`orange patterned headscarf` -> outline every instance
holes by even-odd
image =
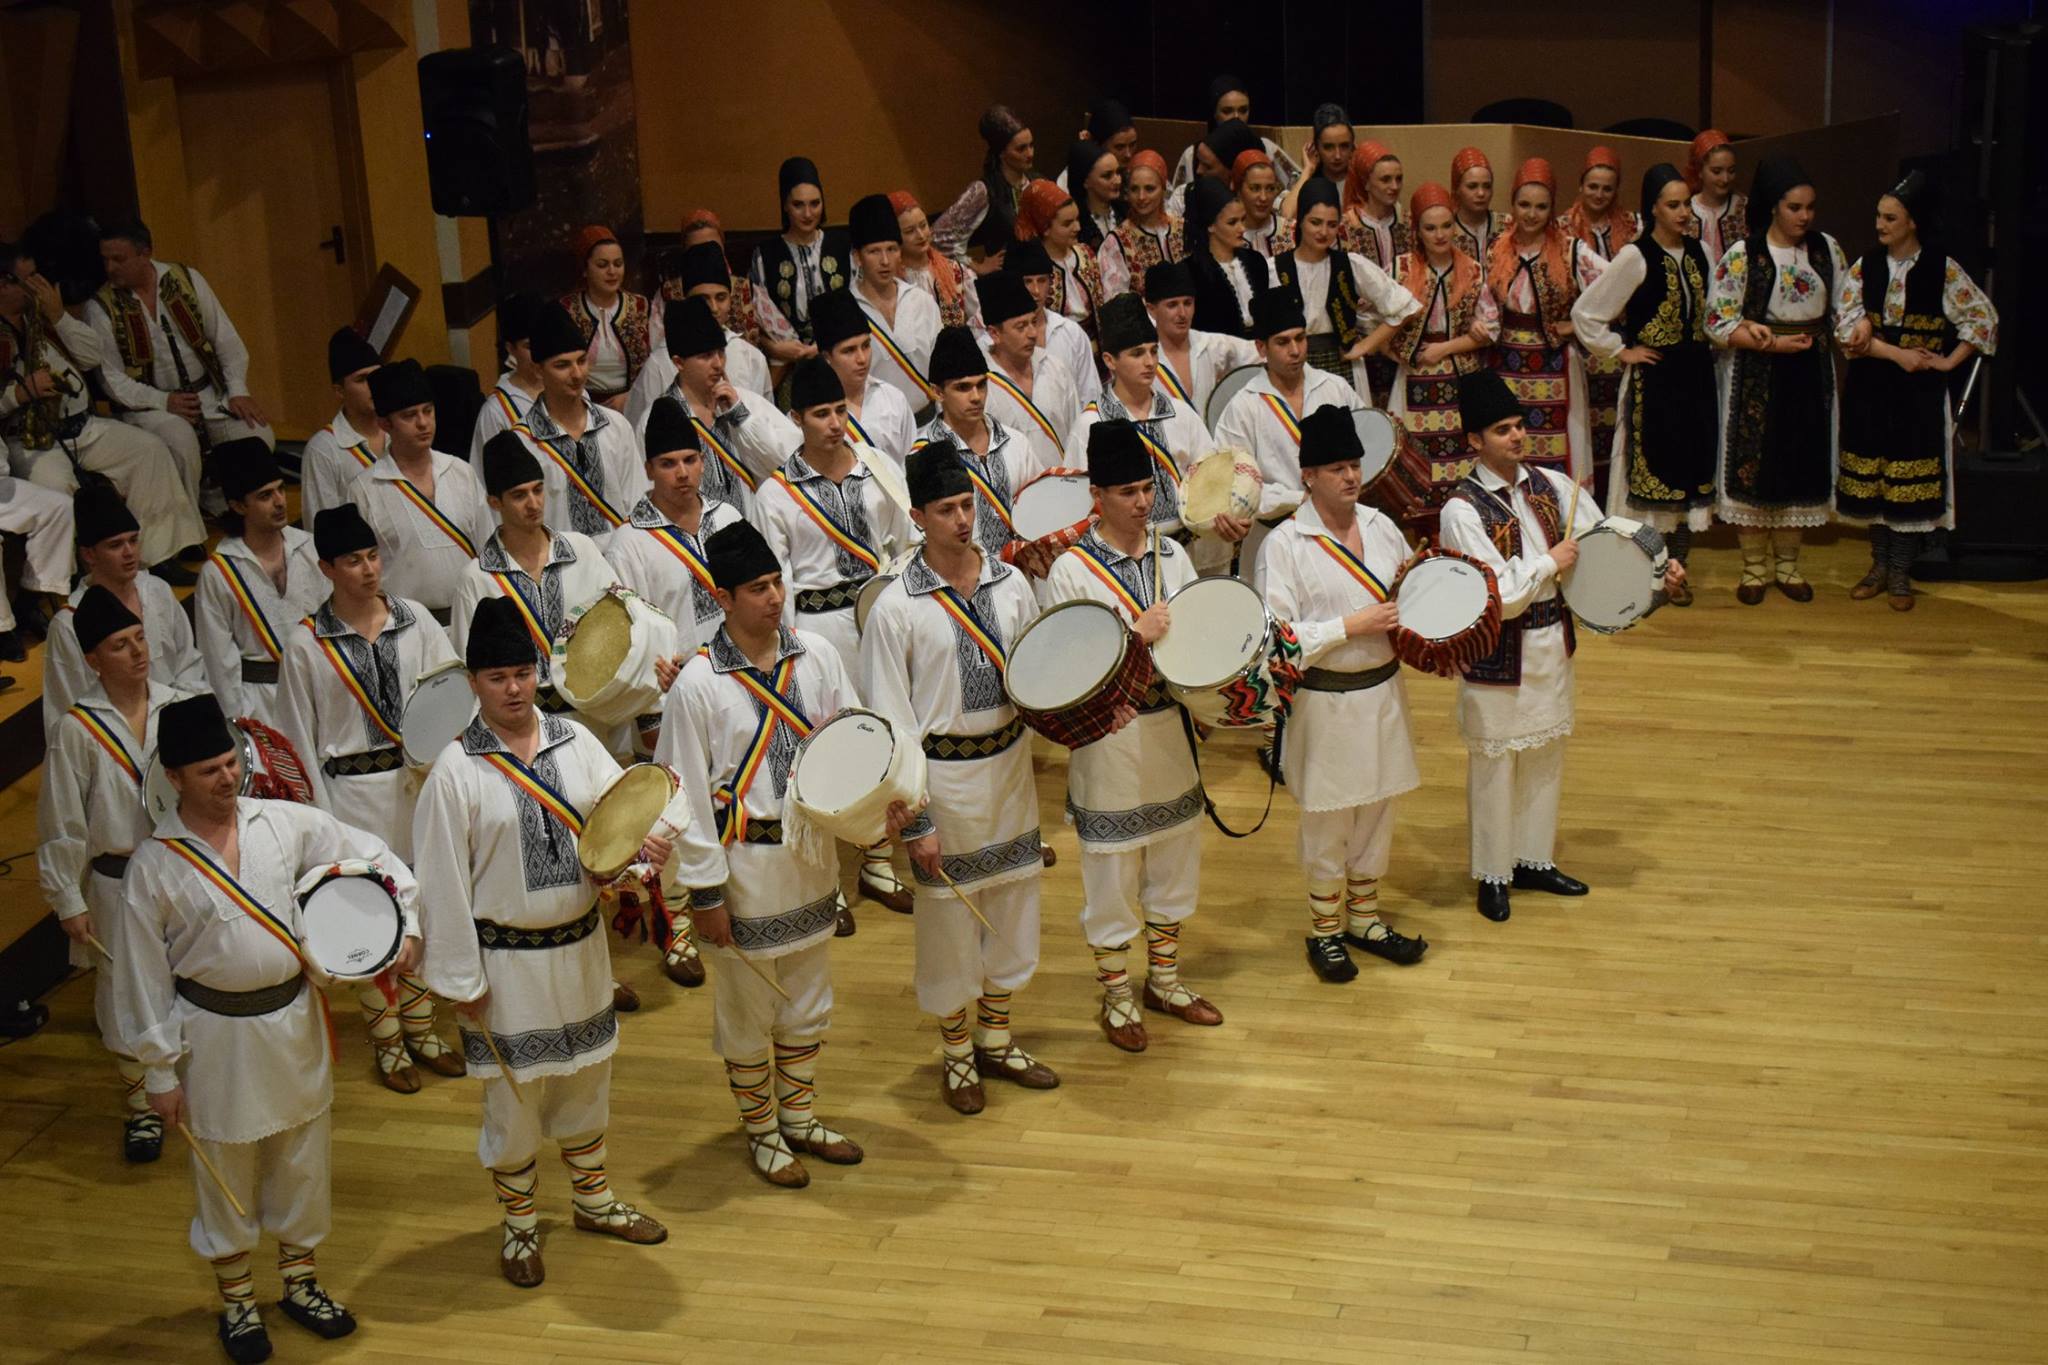
[[[1521,253],[1517,240],[1517,230],[1512,227],[1497,236],[1491,248],[1488,274],[1494,293],[1504,306],[1508,290],[1520,268]],[[1568,292],[1570,283],[1565,260],[1565,251],[1568,238],[1554,217],[1545,225],[1540,266],[1559,295]],[[1514,176],[1512,192],[1517,194],[1524,185],[1539,184],[1546,188],[1555,200],[1555,174],[1545,158],[1533,157],[1524,161]]]
[[[1478,147],[1468,146],[1456,152],[1451,162],[1451,183],[1453,187],[1460,185],[1466,174],[1472,169],[1479,168],[1491,169],[1490,160]]]
[[[1061,207],[1073,200],[1071,194],[1049,179],[1035,179],[1025,187],[1019,197],[1018,210],[1015,225],[1015,235],[1018,240],[1032,240],[1043,236]]]
[[[1419,300],[1427,300],[1433,281],[1433,273],[1419,235],[1406,257],[1406,265],[1401,281],[1410,294]],[[1455,214],[1455,202],[1450,191],[1438,182],[1425,182],[1412,193],[1409,203],[1410,224],[1419,230],[1423,214],[1432,208],[1441,208]],[[1458,246],[1454,245],[1450,287],[1451,303],[1455,306],[1478,281],[1481,273],[1479,265]]]
[[[1345,209],[1362,208],[1369,200],[1368,186],[1372,170],[1383,160],[1399,160],[1392,151],[1376,140],[1367,139],[1357,147],[1345,181],[1343,200]]]
[[[618,239],[610,228],[600,225],[589,225],[579,230],[574,239],[575,254],[579,264],[587,262],[591,254],[600,246],[606,244],[616,244]]]
[[[1262,148],[1252,148],[1239,153],[1230,168],[1229,183],[1233,192],[1240,190],[1251,169],[1259,165],[1272,166],[1271,159]]]
[[[706,228],[712,230],[722,243],[725,236],[722,221],[715,212],[707,208],[696,208],[687,211],[682,215],[679,231],[680,235],[686,236],[693,232]]]
[[[1688,161],[1684,169],[1684,177],[1692,191],[1697,194],[1701,188],[1704,163],[1716,149],[1731,144],[1731,139],[1721,130],[1710,128],[1699,133],[1692,142]]]
[[[939,252],[926,248],[925,264],[931,275],[934,288],[940,302],[949,305],[958,301],[962,287],[962,275],[959,265]],[[907,189],[889,192],[887,198],[892,210],[900,220],[905,213],[922,207],[916,197]]]
[[[1604,145],[1596,145],[1588,153],[1580,175],[1581,186],[1592,171],[1603,168],[1613,170],[1617,179],[1616,192],[1604,215],[1596,219],[1587,211],[1581,194],[1565,216],[1565,229],[1569,235],[1588,245],[1594,244],[1596,231],[1604,226],[1608,231],[1608,247],[1616,252],[1636,235],[1636,225],[1632,216],[1623,206],[1619,196],[1621,164],[1618,154]]]

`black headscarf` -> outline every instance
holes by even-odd
[[[1664,188],[1674,181],[1683,181],[1686,177],[1674,166],[1666,161],[1649,166],[1643,174],[1641,191],[1640,218],[1643,233],[1648,234],[1655,226],[1655,206]]]
[[[1761,158],[1751,179],[1752,235],[1749,241],[1749,255],[1760,260],[1767,249],[1765,234],[1773,222],[1778,204],[1795,188],[1814,183],[1796,159],[1787,155],[1777,154]]]
[[[1208,255],[1208,231],[1220,213],[1234,198],[1227,185],[1213,177],[1199,175],[1188,186],[1184,196],[1184,241],[1189,255]]]
[[[1086,129],[1089,137],[1098,144],[1104,144],[1120,133],[1135,126],[1131,114],[1122,102],[1113,98],[1104,97],[1096,100],[1089,106]]]
[[[1249,89],[1246,83],[1232,73],[1220,73],[1208,85],[1208,98],[1204,116],[1208,126],[1212,131],[1219,123],[1215,111],[1216,107],[1224,95],[1234,91],[1243,92],[1249,96]]]
[[[814,162],[803,156],[792,156],[782,162],[778,171],[778,208],[783,229],[789,229],[789,217],[785,206],[791,190],[800,185],[809,184],[819,188],[822,207],[822,181]]]

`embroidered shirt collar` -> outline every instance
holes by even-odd
[[[728,673],[756,667],[730,636],[722,623],[706,648],[715,672]],[[802,655],[807,651],[793,630],[781,625],[778,629],[777,665],[792,655]]]
[[[536,398],[525,417],[525,424],[536,438],[560,436],[566,434],[553,418],[543,398]],[[582,398],[587,424],[584,434],[586,439],[604,429],[607,424],[603,411],[585,393]]]
[[[800,447],[784,464],[780,472],[794,484],[828,477],[818,472],[805,458]],[[870,472],[856,454],[851,469],[845,478],[850,479],[870,477]]]
[[[375,480],[395,482],[407,477],[400,468],[387,446],[386,453],[378,458],[367,470],[367,476]],[[441,481],[450,466],[458,462],[455,457],[433,448],[429,453],[429,461],[437,495],[441,490]]]
[[[361,636],[354,628],[339,618],[334,611],[331,597],[314,612],[313,619],[316,636],[323,639],[345,636]],[[386,632],[402,630],[412,626],[417,618],[403,599],[383,594],[389,614]]]
[[[928,565],[924,554],[921,549],[904,567],[900,575],[906,591],[913,596],[929,595],[951,584]],[[980,556],[980,569],[976,589],[1000,581],[1016,570],[983,551]]]
[[[241,536],[225,536],[215,545],[215,553],[227,558],[238,558],[261,568],[261,561]],[[281,528],[281,534],[284,544],[284,557],[288,565],[297,554],[302,545],[311,546],[312,536],[299,527],[288,524]]]
[[[1149,545],[1137,555],[1130,555],[1119,549],[1102,537],[1096,529],[1091,529],[1082,538],[1078,545],[1090,549],[1106,566],[1113,566],[1123,561],[1139,562],[1145,559],[1151,552]],[[1170,541],[1162,541],[1161,550],[1163,556],[1172,553],[1167,547],[1174,543]]]
[[[509,752],[499,735],[479,713],[462,733],[462,743],[465,754],[479,755],[491,752]],[[573,736],[574,728],[565,719],[540,711],[541,743],[536,753],[543,752],[569,740]]]
[[[1170,419],[1176,410],[1170,397],[1159,388],[1156,383],[1150,394],[1152,401],[1150,413],[1143,416],[1134,415],[1117,394],[1113,385],[1104,384],[1098,404],[1099,410],[1104,417],[1111,420],[1162,421]]]
[[[976,456],[967,444],[966,440],[953,430],[942,415],[933,418],[924,433],[928,441],[947,440],[964,456],[980,459],[992,459],[1008,440],[1008,429],[994,419],[984,415],[983,422],[989,433],[989,447],[985,456]]]
[[[1481,463],[1474,462],[1473,474],[1482,487],[1494,492],[1499,492],[1509,489],[1510,482]],[[1531,481],[1528,469],[1526,465],[1517,467],[1513,485],[1526,489]]]
[[[524,567],[502,546],[502,527],[492,532],[478,552],[478,567],[486,572],[525,572]],[[575,562],[577,556],[574,548],[564,535],[550,531],[551,540],[549,557],[542,571],[562,564]]]

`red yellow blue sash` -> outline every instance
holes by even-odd
[[[875,442],[857,416],[849,409],[846,415],[847,428],[856,440],[865,445],[874,446]]]
[[[912,381],[923,395],[927,402],[936,401],[939,392],[927,380],[880,321],[870,317],[869,324],[872,335],[892,359]]]
[[[707,562],[698,550],[693,549],[679,529],[672,526],[664,526],[656,528],[645,528],[652,537],[684,564],[696,583],[708,591],[714,586]]]
[[[1298,421],[1286,401],[1277,394],[1263,393],[1259,395],[1298,446],[1301,440],[1301,433]]]
[[[254,598],[242,573],[228,557],[216,552],[209,556],[213,564],[219,569],[227,583],[230,591],[261,644],[273,662],[281,660],[282,651],[280,643]]]
[[[1064,443],[1042,411],[1008,376],[991,367],[988,376],[990,383],[1000,388],[1016,402],[1054,445],[1061,454],[1065,453]]]
[[[362,466],[366,468],[375,463],[377,457],[369,451],[367,442],[360,441],[354,444],[342,447],[357,458]],[[331,436],[336,434],[332,424],[322,427],[323,432]]]
[[[1162,356],[1159,360],[1157,368],[1160,381],[1167,389],[1172,396],[1185,403],[1192,403],[1190,392],[1169,363]]]
[[[544,655],[552,649],[552,640],[542,623],[537,612],[513,576],[508,573],[492,571],[487,575],[500,586],[502,595],[515,603],[531,635]]]
[[[130,778],[139,784],[143,781],[141,771],[121,739],[95,714],[81,705],[73,705],[69,713],[80,722],[89,734]]]
[[[966,458],[971,452],[960,452],[963,456],[961,463],[971,481],[981,498],[985,499],[1006,527],[1014,533],[1014,525],[1011,515],[1008,501],[999,495],[983,474]]]
[[[1389,592],[1386,586],[1363,564],[1362,560],[1347,547],[1328,535],[1317,535],[1312,538],[1379,603],[1389,601]]]
[[[556,464],[572,487],[587,501],[614,527],[624,524],[626,518],[616,511],[607,500],[592,487],[587,480],[575,467],[574,462],[562,453],[553,440],[535,435],[529,427],[522,424],[514,429],[520,434],[538,445]]]
[[[706,424],[692,413],[691,421],[710,449],[735,477],[750,491],[757,487],[757,482],[710,425]]]
[[[1080,555],[1082,564],[1110,589],[1112,593],[1134,620],[1146,609],[1124,584],[1118,579],[1099,555],[1084,542],[1072,547]]]
[[[792,499],[834,545],[842,549],[866,566],[871,573],[880,571],[879,556],[827,511],[812,494],[777,471],[771,477]]]
[[[491,396],[499,405],[505,417],[508,427],[520,425],[524,419],[515,407],[501,386],[494,386]]]
[[[499,771],[513,787],[539,804],[545,812],[579,838],[584,831],[584,816],[571,802],[529,766],[510,754],[497,749],[479,755]]]
[[[745,837],[748,820],[745,799],[766,760],[775,726],[787,723],[797,738],[805,737],[812,728],[807,718],[786,696],[793,680],[798,656],[792,654],[779,663],[772,677],[764,679],[754,668],[739,668],[730,675],[763,707],[762,716],[731,780],[712,793],[719,810],[721,843],[729,845]]]
[[[469,556],[475,558],[477,551],[472,540],[407,478],[400,476],[395,482],[396,487],[426,518]]]
[[[960,630],[981,649],[1001,673],[1007,670],[1006,651],[993,632],[984,625],[970,603],[951,587],[942,584],[932,595],[942,609],[946,611]]]
[[[350,694],[380,731],[394,744],[402,743],[400,733],[382,713],[371,691],[347,655],[334,640],[320,636],[313,618],[308,617],[301,622],[314,636],[316,643]]]

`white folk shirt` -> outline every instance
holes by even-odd
[[[678,650],[687,655],[707,642],[723,619],[723,611],[712,596],[708,565],[704,562],[703,541],[716,532],[743,519],[738,509],[724,502],[705,501],[695,534],[676,526],[646,497],[634,505],[628,526],[618,529],[607,557],[621,582],[667,614],[676,625]]]
[[[1200,781],[1178,707],[1171,706],[1141,714],[1122,730],[1070,753],[1067,813],[1085,852],[1115,853],[1140,849],[1203,815]],[[1057,559],[1048,577],[1048,608],[1069,601],[1092,601],[1114,608],[1126,623],[1134,619],[1121,597],[1084,564],[1082,549],[1093,550],[1142,609],[1154,602],[1154,559],[1149,547],[1137,558],[1128,557],[1091,532]],[[1160,573],[1166,598],[1198,576],[1186,552],[1172,540],[1160,542]]]
[[[1420,786],[1402,675],[1398,674],[1373,688],[1349,692],[1297,691],[1285,725],[1283,762],[1288,789],[1303,812],[1335,811],[1382,801]],[[1319,541],[1343,542],[1323,522],[1312,502],[1304,502],[1292,517],[1264,540],[1258,564],[1257,584],[1274,618],[1291,624],[1302,648],[1302,664],[1342,673],[1359,673],[1386,666],[1395,657],[1385,632],[1345,638],[1343,618],[1380,600]],[[1409,547],[1397,524],[1377,510],[1361,504],[1357,512],[1363,567],[1388,591],[1409,555]]]
[[[165,410],[169,394],[194,383],[205,415],[219,415],[227,398],[248,395],[249,352],[200,270],[185,266],[197,304],[200,328],[213,347],[230,392],[220,395],[207,380],[205,367],[173,323],[169,323],[163,309],[163,279],[169,268],[164,262],[153,262],[158,284],[156,309],[145,311],[152,370],[141,382],[131,378],[119,362],[121,355],[111,318],[95,299],[88,311],[102,357],[101,376],[111,397],[120,408]],[[187,379],[181,383],[173,346],[183,361]]]
[[[985,482],[1000,504],[994,506],[978,487],[976,491],[976,540],[984,552],[999,556],[1003,546],[1016,537],[1009,520],[1010,507],[1019,488],[1045,470],[1020,432],[984,415],[989,434],[986,456],[976,455],[959,435],[948,426],[942,416],[936,416],[922,428],[912,450],[934,441],[947,441],[968,470]]]
[[[505,596],[505,586],[495,574],[508,578],[546,637],[546,644],[536,641],[538,675],[543,684],[552,685],[549,650],[569,613],[598,599],[619,579],[610,564],[591,539],[572,531],[552,531],[549,555],[537,584],[516,559],[503,548],[502,530],[493,532],[480,548],[477,561],[465,569],[455,591],[449,631],[456,654],[463,657],[476,605],[485,598]]]
[[[981,736],[1010,725],[1017,719],[1004,688],[1004,672],[940,604],[939,593],[953,590],[918,554],[876,599],[860,639],[861,692],[867,704],[916,744],[931,736]],[[1005,752],[986,758],[948,759],[927,756],[930,807],[902,834],[906,841],[937,830],[944,869],[956,882],[995,886],[1041,872],[1039,808],[1031,758],[1031,736],[1027,730]],[[983,553],[976,586],[966,605],[1005,655],[1038,613],[1035,597],[1023,573]],[[919,883],[943,885],[912,866]]]
[[[387,594],[389,620],[374,642],[367,641],[333,612],[331,600],[286,633],[277,727],[292,743],[304,763],[317,805],[374,833],[410,862],[412,847],[412,810],[418,782],[403,764],[385,773],[330,775],[322,768],[326,760],[398,747],[356,697],[321,643],[331,644],[345,656],[385,724],[394,732],[401,729],[405,705],[422,675],[458,660],[446,633],[418,603]]]
[[[837,920],[837,866],[817,867],[778,844],[721,843],[715,793],[731,782],[761,723],[765,707],[733,674],[744,669],[760,673],[721,627],[704,652],[690,658],[664,703],[655,760],[678,770],[690,799],[691,821],[678,840],[673,880],[692,889],[692,905],[726,907],[736,949],[759,958],[782,957],[823,942],[833,934]],[[776,663],[796,657],[788,699],[813,727],[860,700],[840,655],[818,635],[781,629]],[[752,785],[741,797],[749,821],[780,819],[798,738],[787,723],[777,720]]]
[[[673,357],[659,346],[650,354],[630,388],[622,414],[627,422],[637,430],[644,429],[646,416],[655,401],[674,386],[677,372]],[[751,393],[766,393],[772,391],[772,376],[766,357],[758,348],[737,333],[725,330],[725,375],[735,388]]]
[[[98,683],[76,700],[73,710],[52,733],[37,802],[37,872],[46,903],[60,920],[73,918],[89,908],[104,911],[104,907],[89,904],[82,893],[90,860],[100,854],[129,854],[150,837],[152,826],[143,798],[142,779],[157,743],[157,719],[162,708],[186,694],[154,681],[148,687],[145,733],[138,738]],[[118,758],[109,741],[121,751]]]
[[[935,393],[926,380],[934,344],[943,323],[936,299],[924,290],[896,284],[894,323],[886,321],[880,305],[871,299],[857,280],[851,292],[868,319],[873,336],[871,352],[871,376],[895,387],[915,413],[932,404]]]
[[[1369,333],[1383,323],[1398,326],[1420,311],[1422,306],[1406,288],[1377,265],[1360,254],[1341,253],[1348,263],[1359,308],[1358,324],[1362,333]],[[1329,336],[1334,330],[1328,311],[1331,264],[1340,254],[1331,252],[1315,263],[1296,255],[1297,287],[1302,299],[1309,336]],[[1370,386],[1363,361],[1351,362],[1352,382],[1360,403],[1370,405]]]
[[[730,503],[751,518],[755,487],[784,461],[790,451],[802,445],[801,429],[774,406],[773,401],[752,391],[739,389],[737,403],[708,423],[676,383],[666,391],[689,411],[703,450],[705,468],[699,490],[706,499]],[[643,413],[637,425],[643,452],[647,416]]]
[[[1206,415],[1210,398],[1218,382],[1232,370],[1259,362],[1256,344],[1246,339],[1191,328],[1187,336],[1189,373],[1183,373],[1180,363],[1170,360],[1162,343],[1159,355],[1159,383],[1178,401],[1192,403],[1198,415]]]
[[[496,525],[476,467],[445,453],[431,450],[432,496],[408,480],[389,453],[360,474],[351,485],[346,499],[355,503],[377,536],[383,568],[383,585],[388,592],[418,601],[437,614],[448,611],[458,582]],[[449,521],[469,541],[469,550],[414,500],[415,495]]]
[[[103,363],[103,356],[119,357],[110,338],[104,342],[93,329],[67,314],[45,332],[39,356],[17,360],[17,367],[27,374],[38,368],[47,368],[66,391],[59,403],[59,417],[64,421],[83,414],[87,420],[70,444],[82,451],[93,443],[104,428],[102,420],[94,415],[94,393],[85,372],[97,367],[100,373],[126,376],[117,366]],[[0,378],[0,418],[12,413],[21,405],[15,378]]]
[[[874,448],[890,458],[900,472],[905,469],[908,453],[916,438],[917,426],[911,405],[895,387],[882,381],[871,374],[864,390],[860,413],[855,413],[849,404],[847,419],[848,433],[854,441]]]
[[[209,687],[228,717],[249,717],[275,725],[278,685],[243,681],[242,664],[274,665],[280,662],[284,634],[329,596],[330,586],[321,572],[313,538],[298,527],[283,526],[285,579],[282,592],[241,537],[226,537],[216,545],[213,558],[200,569],[195,596],[195,632]]]
[[[608,544],[614,528],[648,487],[640,441],[621,415],[596,405],[584,397],[586,427],[581,438],[571,439],[553,418],[544,401],[534,403],[519,431],[542,468],[548,522],[590,537],[602,549]],[[573,466],[602,502],[601,507],[572,484],[563,462]]]
[[[174,980],[181,977],[215,990],[245,992],[279,985],[303,971],[297,955],[161,839],[192,838],[206,856],[227,870],[217,850],[194,837],[177,811],[170,812],[136,852],[126,880],[123,913],[108,947],[114,959],[116,1031],[146,1068],[148,1092],[159,1095],[183,1084],[190,1128],[202,1140],[248,1144],[306,1123],[328,1109],[332,1094],[329,1043],[315,984],[311,979],[289,1006],[260,1016],[228,1017],[202,1009],[175,994]],[[414,874],[381,841],[307,804],[242,798],[237,803],[239,869],[233,871],[241,886],[303,941],[303,918],[294,889],[300,877],[317,866],[346,859],[375,861],[396,886],[408,936],[419,935]]]
[[[193,626],[175,592],[161,579],[144,569],[135,579],[146,643],[150,650],[150,677],[184,694],[209,690],[208,676],[195,641]],[[48,737],[74,701],[99,686],[97,677],[79,647],[73,613],[92,581],[81,581],[54,618],[46,643],[42,696],[45,731]]]
[[[1183,530],[1180,485],[1194,466],[1209,454],[1216,444],[1193,406],[1171,399],[1163,388],[1153,388],[1149,412],[1135,414],[1123,402],[1113,384],[1104,388],[1100,397],[1085,404],[1069,436],[1069,447],[1075,451],[1079,466],[1085,468],[1088,435],[1094,424],[1104,420],[1130,420],[1171,456],[1175,469],[1153,454],[1154,500],[1149,521],[1167,536]],[[1229,544],[1218,539],[1206,538],[1199,542],[1198,571],[1214,568],[1219,549],[1221,564],[1228,564]]]
[[[1068,441],[1081,408],[1080,397],[1065,367],[1039,349],[1031,353],[1031,388],[1028,395],[990,351],[986,415],[1023,434],[1036,460],[1044,468],[1064,467],[1086,469],[1085,447],[1070,447]]]
[[[608,1060],[617,1046],[606,924],[575,943],[546,948],[484,948],[479,941],[477,920],[533,931],[575,923],[597,900],[597,892],[578,860],[576,834],[484,755],[507,752],[501,738],[479,717],[437,757],[419,794],[414,819],[415,863],[423,882],[434,888],[423,908],[426,948],[421,979],[440,997],[463,1003],[490,993],[481,1021],[517,1079],[567,1075]],[[572,718],[540,715],[541,743],[529,768],[585,817],[619,767],[602,742]],[[464,1025],[464,1053],[472,1075],[492,1077],[504,1074],[472,1027]]]
[[[1257,517],[1266,521],[1292,512],[1305,496],[1299,461],[1300,441],[1274,409],[1268,397],[1287,403],[1267,370],[1260,372],[1230,401],[1216,424],[1216,445],[1246,450],[1252,454],[1260,470],[1262,481]],[[1350,384],[1313,366],[1304,366],[1302,399],[1299,410],[1291,411],[1295,422],[1324,407],[1358,407],[1359,397]]]
[[[800,451],[759,487],[754,520],[783,568],[785,581],[784,626],[817,634],[830,642],[850,669],[857,656],[858,637],[852,604],[826,612],[800,611],[797,594],[865,581],[879,571],[836,543],[818,519],[824,517],[886,565],[917,540],[906,513],[885,492],[881,481],[870,472],[859,448],[854,448],[855,458],[851,471],[838,483],[816,472]],[[816,513],[806,505],[805,497],[816,504]]]
[[[508,372],[501,375],[497,383],[486,396],[476,418],[469,458],[471,464],[480,470],[482,448],[492,437],[524,422],[528,412],[539,396],[538,391],[529,393],[519,387]]]
[[[351,500],[348,491],[359,475],[381,457],[369,446],[370,437],[357,430],[347,419],[345,412],[337,412],[333,419],[306,441],[301,457],[301,527],[310,533],[320,511]]]
[[[1573,667],[1565,646],[1565,629],[1562,623],[1522,632],[1521,685],[1476,684],[1460,679],[1457,715],[1462,733],[1473,751],[1491,756],[1542,745],[1571,733],[1574,718]],[[1520,527],[1523,553],[1509,561],[1489,537],[1477,512],[1459,496],[1448,499],[1439,518],[1443,545],[1484,562],[1494,571],[1502,606],[1503,629],[1518,629],[1514,622],[1534,603],[1558,596],[1557,565],[1548,553],[1549,543],[1525,492],[1530,478],[1539,475],[1548,480],[1562,516],[1572,503],[1572,483],[1566,476],[1538,467],[1523,467],[1513,486],[1483,466],[1474,466],[1473,477],[1490,495],[1510,501]],[[1567,533],[1576,536],[1590,529],[1602,519],[1592,497],[1583,496]]]
[[[1065,366],[1079,396],[1084,401],[1099,395],[1102,387],[1101,374],[1097,364],[1095,346],[1083,328],[1071,319],[1041,307],[1040,316],[1043,326],[1043,349]]]

